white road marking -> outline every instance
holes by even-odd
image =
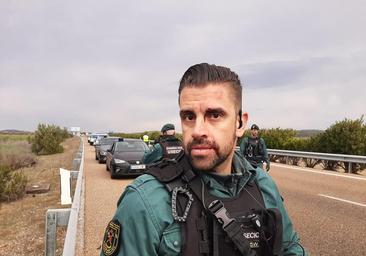
[[[320,196],[336,200],[352,204],[359,206],[366,207],[366,204],[364,204],[360,203],[347,200],[339,198],[326,195],[322,194],[317,194]]]
[[[275,166],[284,168],[300,170],[301,171],[314,173],[319,174],[334,176],[353,179],[359,180],[363,180],[366,181],[366,178],[364,177],[348,176],[347,174],[343,174],[331,173],[327,171],[317,171],[303,168],[294,166],[290,166],[282,164],[271,163],[271,166]]]

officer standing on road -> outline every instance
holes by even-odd
[[[266,171],[268,172],[270,168],[270,163],[267,151],[267,148],[264,139],[259,137],[258,132],[259,134],[259,127],[255,124],[254,123],[251,127],[251,136],[249,137],[245,137],[240,144],[240,150],[246,159],[247,160],[255,167],[259,167],[259,168],[263,169],[263,162],[267,163],[266,164]]]
[[[144,136],[143,134],[143,140],[147,145],[149,142],[149,137],[146,133]]]
[[[175,125],[168,123],[163,126],[161,130],[162,135],[159,137],[158,141],[154,145],[151,151],[145,153],[143,159],[143,163],[149,164],[160,161],[164,158],[173,159],[183,150],[182,143],[179,139],[175,137]]]
[[[190,67],[182,77],[179,89],[179,99],[180,115],[183,134],[183,145],[184,149],[175,161],[162,161],[150,167],[148,173],[139,177],[126,188],[119,201],[116,213],[107,226],[103,241],[101,255],[141,255],[191,255],[304,255],[305,251],[299,242],[298,236],[285,209],[278,190],[272,178],[265,172],[257,168],[253,168],[240,154],[235,151],[237,139],[243,135],[248,116],[247,112],[242,114],[242,87],[238,76],[228,68],[202,63]]]

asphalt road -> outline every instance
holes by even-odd
[[[336,173],[276,164],[272,164],[270,174],[274,178],[285,201],[285,205],[304,246],[311,255],[366,255],[366,177],[362,176]],[[85,206],[85,236],[84,255],[99,255],[100,248],[105,228],[115,212],[118,199],[127,184],[133,181],[124,179],[118,180],[112,180],[105,168],[105,164],[98,164],[95,159],[94,148],[86,143],[85,152],[85,187],[86,191]]]
[[[286,207],[297,231],[300,235],[303,244],[312,255],[366,255],[366,177],[357,175],[345,174],[341,174],[330,171],[323,171],[276,164],[272,164],[270,173],[276,182],[284,198]]]

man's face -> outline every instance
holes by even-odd
[[[256,129],[252,129],[251,132],[251,134],[253,138],[257,138],[258,136],[258,132],[260,132]]]
[[[180,107],[180,113],[183,136],[183,143],[185,151],[191,162],[194,168],[205,171],[214,171],[220,173],[226,173],[231,171],[231,163],[233,154],[236,144],[236,138],[242,136],[247,117],[244,113],[243,127],[238,129],[239,123],[239,117],[235,105],[235,99],[229,86],[225,84],[209,84],[204,87],[187,87],[182,90],[179,103]]]

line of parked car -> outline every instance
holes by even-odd
[[[88,136],[88,140],[89,144],[95,146],[95,159],[101,164],[106,163],[106,170],[110,172],[110,175],[112,179],[120,177],[136,177],[142,174],[146,171],[146,166],[142,162],[143,155],[149,150],[148,146],[140,139],[135,139],[115,137],[111,137],[106,134],[92,134]]]

